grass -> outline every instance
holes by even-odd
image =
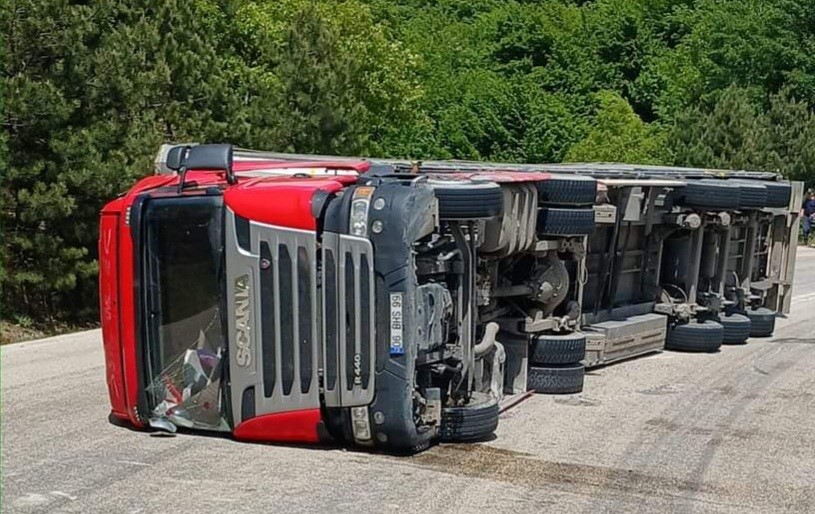
[[[10,344],[38,339],[73,332],[97,328],[99,324],[81,324],[59,323],[44,325],[29,322],[29,320],[19,320],[15,322],[3,319],[0,323],[0,345]]]

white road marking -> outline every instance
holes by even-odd
[[[25,495],[18,498],[14,501],[14,506],[19,508],[34,507],[39,507],[47,504],[51,502],[51,499],[47,496],[42,494],[34,493],[29,493]]]
[[[76,501],[78,497],[61,491],[53,491],[49,494],[56,496],[66,498],[72,501]]]
[[[140,466],[150,466],[150,464],[148,463],[144,463],[135,461],[121,460],[115,460],[116,463],[133,465]]]

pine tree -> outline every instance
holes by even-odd
[[[784,90],[770,97],[770,107],[766,115],[766,122],[770,131],[773,148],[779,159],[778,167],[780,171],[791,179],[803,181],[810,187],[815,186],[815,116],[812,111],[812,106],[806,102],[796,99],[790,90]]]
[[[61,1],[10,0],[3,8],[3,32],[6,37],[3,84],[6,95],[4,125],[9,151],[5,178],[3,220],[5,239],[4,243],[3,310],[45,320],[63,316],[92,320],[96,307],[95,259],[98,211],[104,202],[129,187],[135,179],[151,172],[152,156],[162,140],[223,140],[239,99],[206,28],[207,19],[192,3],[152,0],[135,7],[129,2],[93,2],[87,5]]]
[[[677,117],[674,124],[672,136],[675,163],[680,165],[734,169],[763,170],[772,171],[780,170],[781,161],[772,140],[772,131],[767,119],[749,91],[732,85],[720,94],[718,100],[708,107],[701,106],[691,109]]]
[[[323,22],[315,7],[308,6],[297,12],[287,33],[280,64],[276,71],[282,86],[284,104],[280,107],[281,123],[286,150],[306,153],[333,154],[342,152],[359,153],[365,146],[366,129],[364,125],[365,109],[353,96],[352,77],[358,73],[357,64],[339,51],[339,38],[335,31]]]

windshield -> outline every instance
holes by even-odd
[[[147,389],[153,415],[182,426],[193,426],[197,428],[228,429],[223,416],[221,389],[222,362],[226,359],[226,345],[221,314],[222,302],[221,285],[223,261],[223,204],[221,196],[201,195],[195,196],[150,199],[146,205],[144,215],[145,255],[146,355],[149,377]]]

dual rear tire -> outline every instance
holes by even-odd
[[[579,333],[564,334],[551,334],[534,336],[530,344],[529,353],[529,365],[527,379],[528,389],[545,394],[569,394],[581,392],[584,384],[585,368],[581,361],[585,358],[586,339],[584,335]]]
[[[739,313],[731,313],[720,317],[715,320],[723,326],[723,337],[722,344],[731,345],[745,344],[750,336],[752,323],[749,317]]]
[[[589,235],[595,230],[595,216],[593,208],[596,198],[596,180],[590,177],[575,175],[573,176],[553,176],[549,179],[537,182],[538,198],[541,207],[538,214],[537,231],[541,236],[552,236]]]
[[[537,183],[539,202],[540,206],[537,224],[537,233],[542,236],[575,236],[592,234],[595,229],[595,214],[593,206],[596,202],[597,184],[595,178],[578,175],[554,175],[548,179]],[[575,332],[570,334],[548,334],[533,336],[529,347],[529,363],[527,379],[528,389],[544,394],[570,394],[582,392],[584,383],[585,367],[581,361],[585,358],[586,339],[583,334]]]
[[[716,352],[722,345],[745,344],[750,337],[770,337],[774,331],[776,314],[772,310],[762,307],[745,311],[729,313],[723,316],[705,320],[693,320],[689,322],[675,323],[669,326],[665,349],[690,352]]]
[[[752,337],[768,337],[772,336],[775,327],[776,313],[770,309],[763,307],[755,309],[751,309],[743,312],[742,314],[749,318],[751,325],[749,336]]]
[[[725,331],[723,344],[742,344],[746,342],[748,338],[753,337],[759,338],[772,336],[775,326],[776,314],[773,310],[763,307],[752,309],[735,311],[717,319],[724,327]]]
[[[439,436],[440,440],[444,442],[471,442],[485,439],[493,433],[498,426],[499,414],[499,406],[497,400],[487,393],[473,393],[470,402],[464,406],[443,408]]]
[[[780,208],[789,206],[791,194],[791,187],[789,183],[783,182],[757,181],[742,179],[702,179],[687,182],[687,185],[677,190],[676,199],[678,204],[701,209],[758,209],[766,207]]]

